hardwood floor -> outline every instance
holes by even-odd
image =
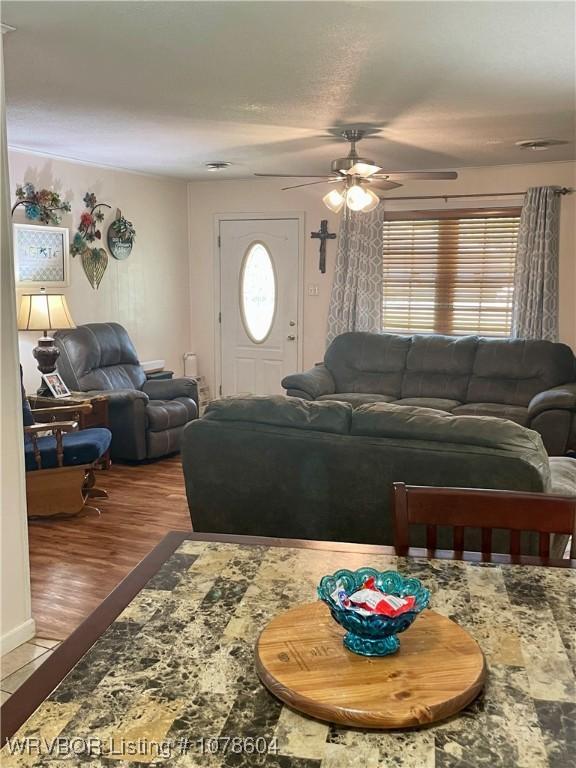
[[[119,464],[97,474],[97,485],[110,493],[107,500],[93,500],[101,510],[101,515],[89,510],[79,516],[65,520],[29,521],[29,535],[33,615],[36,621],[36,633],[44,638],[64,639],[88,616],[142,558],[171,530],[191,530],[180,457],[176,457],[148,464],[132,466]]]

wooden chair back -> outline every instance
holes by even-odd
[[[31,439],[36,465],[38,470],[42,469],[42,458],[38,443],[38,435],[50,433],[55,437],[57,458],[57,464],[59,468],[63,467],[63,433],[76,431],[80,428],[78,422],[81,413],[89,413],[92,409],[91,404],[78,404],[80,405],[43,408],[34,408],[31,412],[36,423],[24,427],[25,438]],[[64,421],[60,419],[64,416],[72,416],[72,420]]]
[[[534,493],[480,489],[416,486],[394,483],[393,496],[395,547],[399,554],[406,554],[409,547],[409,525],[420,524],[426,525],[426,546],[428,550],[437,550],[437,526],[447,526],[453,528],[453,550],[455,559],[461,559],[464,548],[464,528],[481,529],[481,551],[483,560],[490,560],[492,553],[492,534],[494,529],[504,529],[510,532],[510,554],[513,560],[518,559],[521,554],[521,531],[533,531],[539,533],[539,556],[547,561],[550,557],[550,533],[572,535],[572,553],[576,551],[575,540],[576,498]]]

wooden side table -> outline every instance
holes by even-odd
[[[92,405],[91,410],[87,413],[79,411],[78,416],[78,421],[79,429],[84,429],[100,427],[109,428],[108,409],[108,401],[105,396],[97,395],[87,395],[81,392],[71,392],[71,396],[64,398],[58,398],[36,395],[29,395],[28,399],[32,408],[50,408],[62,406],[71,406],[87,404]],[[110,467],[111,462],[108,450],[102,457],[99,463],[100,468],[106,469]]]
[[[199,416],[201,416],[206,408],[210,401],[210,390],[207,382],[204,376],[200,376],[195,377],[197,385],[199,404]]]

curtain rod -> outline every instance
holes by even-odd
[[[523,191],[521,192],[493,193],[471,194],[436,195],[424,196],[385,197],[381,197],[381,200],[385,201],[404,200],[422,200],[441,199],[447,201],[448,199],[465,198],[481,198],[486,197],[488,198],[506,196],[512,196],[516,197],[523,196],[527,193]],[[555,188],[555,194],[564,195],[572,193],[574,190],[567,187]]]

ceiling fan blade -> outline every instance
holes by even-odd
[[[252,174],[257,177],[280,178],[310,178],[323,179],[332,178],[332,175],[327,174],[319,175],[295,174],[279,174],[257,173]]]
[[[402,184],[392,181],[374,178],[374,176],[367,180],[369,181],[370,188],[374,188],[381,191],[393,190],[394,189],[403,186]]]
[[[435,180],[449,180],[458,178],[458,174],[454,171],[404,171],[394,172],[383,172],[375,175],[376,178],[390,179]]]
[[[319,181],[303,183],[304,184],[293,185],[286,187],[281,188],[281,191],[284,191],[297,188],[309,186],[317,184],[331,183],[342,182],[342,177],[338,178],[327,178],[323,180]]]

